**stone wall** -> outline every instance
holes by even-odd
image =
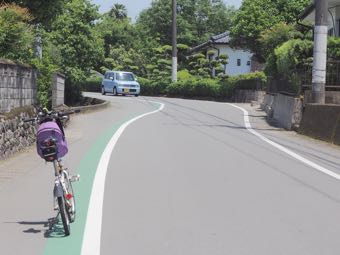
[[[36,84],[37,72],[27,65],[23,65],[15,64],[9,61],[0,60],[0,112],[8,112],[15,108],[21,107],[29,105],[36,103],[36,93],[37,89]]]
[[[34,111],[33,107],[22,107],[24,108],[17,109],[12,113],[7,114],[0,117],[0,160],[8,157],[19,151],[23,150],[24,148],[29,146],[35,142],[35,137],[36,129],[34,123],[23,123],[21,119],[26,118],[32,117],[34,115]]]
[[[55,73],[52,77],[52,108],[55,108],[59,106],[64,104],[65,83],[65,76],[59,73]]]

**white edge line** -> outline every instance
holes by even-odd
[[[91,195],[88,210],[82,245],[81,255],[100,255],[101,236],[102,218],[102,214],[104,195],[105,180],[108,167],[111,155],[114,148],[119,138],[127,127],[132,123],[146,116],[162,111],[164,109],[164,105],[165,104],[153,101],[148,101],[159,104],[160,106],[157,110],[140,115],[124,123],[115,133],[110,140],[105,149],[101,157],[98,165],[93,183]]]
[[[250,123],[249,118],[249,113],[245,109],[234,104],[227,103],[229,105],[243,111],[244,115],[244,120],[245,126],[249,132],[256,136],[262,140],[276,148],[281,151],[285,153],[307,165],[321,172],[338,180],[340,180],[340,175],[333,172],[328,169],[321,166],[305,158],[300,155],[269,139],[259,133],[253,129]]]

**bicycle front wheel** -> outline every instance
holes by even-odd
[[[65,199],[64,197],[59,197],[57,198],[58,202],[59,210],[63,226],[64,230],[65,236],[69,236],[70,234],[70,222],[69,217],[67,213]]]
[[[75,216],[76,212],[75,207],[75,199],[73,190],[72,183],[69,178],[68,173],[64,172],[63,173],[64,177],[65,191],[66,211],[68,216],[71,223],[75,221]]]

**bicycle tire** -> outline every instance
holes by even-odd
[[[71,198],[66,201],[66,211],[69,218],[69,220],[71,223],[75,221],[76,211],[76,204],[73,189],[72,184],[68,177],[70,177],[64,171],[63,173],[64,177],[64,181],[66,190],[66,194],[71,194]]]
[[[69,236],[70,234],[70,222],[68,214],[67,216],[66,205],[65,198],[63,197],[59,197],[57,198],[58,202],[59,210],[63,226],[64,230],[65,236]]]

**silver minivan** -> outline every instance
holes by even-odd
[[[121,71],[106,71],[102,81],[101,91],[104,96],[107,93],[111,93],[114,95],[130,95],[139,96],[140,92],[140,85],[135,77],[133,73],[129,72]]]

